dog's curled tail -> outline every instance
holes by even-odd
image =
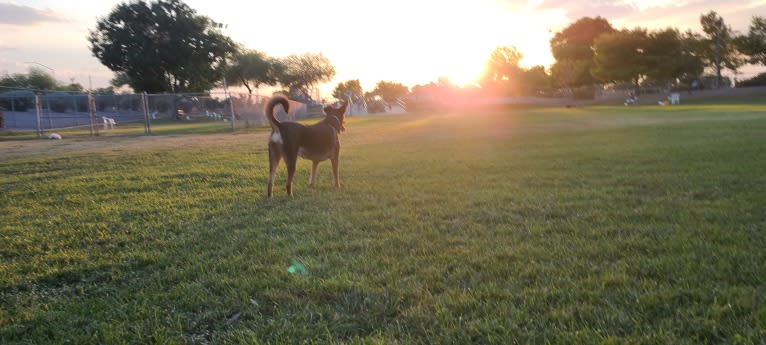
[[[274,95],[267,104],[266,109],[266,113],[269,120],[273,127],[277,127],[278,128],[281,123],[274,115],[274,109],[276,105],[281,104],[286,112],[290,111],[289,110],[289,103],[286,97]]]

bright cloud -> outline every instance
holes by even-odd
[[[11,3],[0,3],[0,24],[17,25],[33,25],[45,22],[58,22],[63,20],[63,18],[51,9],[37,9],[32,7],[19,5]]]

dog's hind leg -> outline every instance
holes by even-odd
[[[286,188],[287,193],[289,196],[293,196],[292,189],[292,184],[294,176],[296,169],[297,158],[297,154],[292,156],[288,154],[285,157],[285,161],[287,168],[288,172]]]
[[[314,160],[312,163],[310,179],[310,187],[314,187],[316,186],[317,174],[317,170],[319,162]]]
[[[281,159],[281,149],[275,145],[274,146],[270,145],[269,150],[269,176],[267,188],[267,194],[270,199],[273,194],[273,185],[276,175],[276,171],[278,166]]]

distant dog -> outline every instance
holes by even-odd
[[[326,116],[322,121],[312,125],[305,125],[294,122],[281,122],[274,116],[274,109],[279,103],[287,113],[290,104],[286,98],[279,96],[275,96],[267,103],[266,112],[272,126],[272,130],[268,143],[270,171],[268,183],[268,198],[273,196],[273,184],[276,174],[276,170],[281,159],[284,158],[288,172],[286,190],[288,195],[292,195],[292,184],[298,156],[312,161],[310,180],[310,186],[316,186],[317,169],[319,162],[327,159],[331,160],[335,187],[339,187],[339,152],[340,148],[339,133],[345,130],[343,125],[345,112],[348,105],[348,101],[343,101],[341,108],[337,109],[329,106],[324,108]]]

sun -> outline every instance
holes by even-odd
[[[486,64],[486,61],[489,55],[478,53],[471,54],[466,54],[456,57],[453,63],[453,68],[448,69],[448,72],[443,75],[452,83],[460,87],[464,87],[476,84],[479,80]]]
[[[437,82],[443,78],[460,87],[475,85],[479,82],[488,60],[494,50],[500,47],[514,46],[524,55],[519,67],[526,68],[541,65],[547,68],[553,63],[548,42],[552,36],[550,28],[559,26],[566,14],[553,11],[538,12],[517,6],[507,6],[493,0],[480,0],[469,2],[448,2],[436,10],[432,3],[392,0],[391,6],[383,6],[374,18],[351,17],[341,23],[330,23],[326,25],[339,25],[336,31],[344,33],[340,39],[319,40],[302,43],[302,49],[322,51],[337,65],[337,74],[332,82],[322,87],[322,92],[333,89],[339,82],[358,78],[365,90],[372,90],[379,81],[397,82],[409,87]],[[294,48],[293,42],[283,40],[286,46],[276,46],[266,51],[289,51],[290,47]],[[266,38],[259,38],[259,44],[267,44]],[[341,30],[349,25],[356,30]]]
[[[443,70],[446,72],[441,75],[454,84],[461,87],[473,85],[477,84],[481,77],[492,51],[501,46],[493,43],[489,43],[481,47],[471,50],[456,52],[452,55],[449,63],[445,65]],[[516,47],[523,57],[519,64],[520,67],[526,69],[536,66],[543,66],[547,71],[554,61],[547,43],[549,39],[543,35],[540,37],[535,37],[524,40],[517,40],[515,44],[508,44]]]
[[[557,12],[541,13],[511,13],[501,10],[496,7],[477,8],[482,12],[472,16],[460,16],[453,14],[456,18],[461,18],[460,26],[451,27],[447,35],[453,38],[451,44],[444,44],[444,53],[436,64],[444,71],[440,75],[447,78],[454,84],[461,86],[476,84],[480,77],[492,52],[499,47],[514,46],[523,56],[520,62],[520,68],[530,68],[536,66],[543,66],[548,70],[554,61],[550,49],[549,42],[553,35],[548,25],[554,25],[562,20]]]

